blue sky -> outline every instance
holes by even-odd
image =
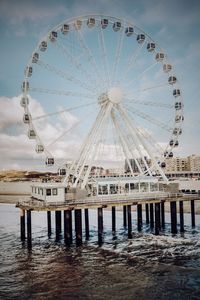
[[[35,158],[35,154],[32,153],[33,144],[25,137],[23,126],[18,126],[23,114],[18,106],[19,98],[21,91],[20,87],[23,80],[24,70],[28,60],[39,39],[54,26],[66,19],[84,14],[93,13],[106,14],[123,18],[131,21],[136,24],[151,36],[162,48],[166,50],[171,62],[175,66],[176,74],[179,79],[183,93],[185,121],[183,125],[183,133],[177,155],[189,155],[193,153],[200,154],[200,132],[199,125],[200,103],[200,90],[199,86],[200,80],[200,33],[199,29],[200,25],[200,2],[196,0],[187,1],[183,0],[165,1],[154,0],[150,1],[146,0],[130,1],[108,0],[58,1],[30,1],[0,0],[0,34],[1,38],[0,49],[1,60],[0,65],[0,133],[1,151],[0,149],[1,168],[37,168],[40,163]]]

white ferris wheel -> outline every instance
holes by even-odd
[[[68,19],[56,26],[43,37],[35,48],[25,69],[25,76],[22,86],[22,93],[21,104],[24,109],[23,121],[27,126],[29,139],[33,140],[36,152],[43,155],[47,166],[56,165],[60,170],[60,174],[65,176],[65,181],[72,175],[75,187],[79,183],[83,189],[91,177],[100,176],[107,168],[119,169],[121,173],[127,173],[131,176],[143,175],[148,176],[157,175],[166,180],[165,172],[166,159],[173,156],[173,149],[179,145],[179,137],[182,133],[183,111],[183,106],[181,90],[172,65],[168,61],[167,55],[150,36],[134,24],[126,20],[114,17],[95,14]],[[37,101],[39,109],[35,109],[31,102]]]

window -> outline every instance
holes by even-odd
[[[52,194],[55,195],[59,194],[57,192],[57,188],[53,188],[52,190]]]
[[[47,196],[51,196],[51,189],[46,189],[46,194]]]

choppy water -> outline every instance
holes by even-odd
[[[48,240],[46,225],[46,213],[32,213],[33,239],[33,247],[31,251],[26,249],[26,245],[21,243],[19,235],[19,211],[12,205],[1,205],[0,206],[0,299],[158,299],[200,299],[200,217],[196,215],[196,229],[191,229],[189,215],[185,215],[186,231],[184,235],[171,236],[168,220],[170,215],[166,214],[166,229],[162,236],[154,236],[144,224],[142,234],[136,231],[135,213],[133,213],[133,228],[134,234],[132,240],[127,240],[127,234],[122,225],[122,212],[117,211],[117,232],[114,238],[111,231],[111,215],[109,211],[104,211],[104,244],[99,248],[97,241],[97,228],[96,211],[90,211],[90,232],[91,236],[89,242],[84,242],[83,246],[78,248],[74,245],[69,248],[65,247],[63,239],[59,242],[55,242],[55,234]],[[54,228],[54,219],[52,215],[52,228]]]

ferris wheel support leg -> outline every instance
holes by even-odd
[[[139,141],[142,145],[152,160],[156,168],[159,172],[162,177],[164,181],[168,182],[168,180],[166,176],[161,168],[158,164],[154,157],[149,150],[147,145],[144,141],[139,134],[137,129],[135,125],[134,126],[133,121],[131,122],[127,114],[121,105],[120,107],[119,105],[119,110],[121,111],[125,118],[127,122],[133,130],[133,131],[136,135]]]

